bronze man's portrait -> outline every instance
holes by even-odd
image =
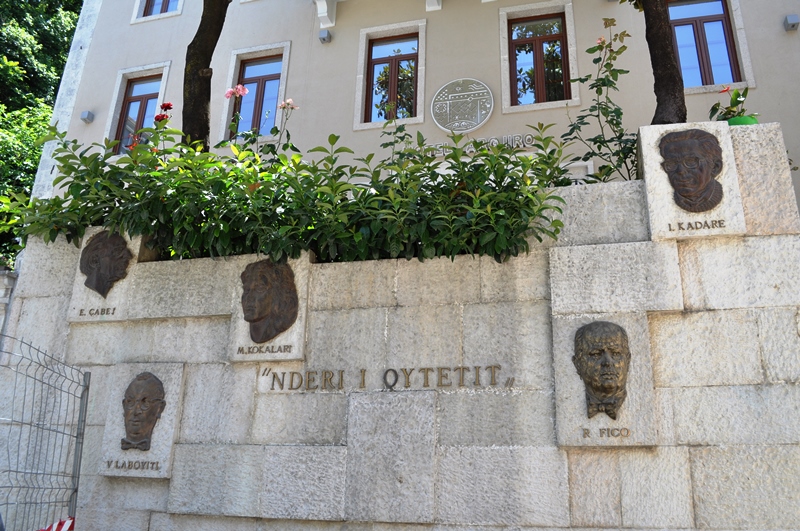
[[[668,176],[670,184],[674,190],[674,202],[685,211],[696,213],[711,210],[719,204],[723,197],[723,189],[717,178],[721,172],[723,165],[721,148],[717,139],[713,134],[697,129],[669,133],[663,136],[660,142],[660,151],[664,160],[662,166]]]
[[[291,327],[297,319],[298,313],[298,298],[292,268],[287,264],[273,264],[269,259],[247,265],[241,276],[243,286],[242,305],[244,320],[250,323],[250,337],[254,342],[259,343],[267,342]]]
[[[585,385],[588,419],[601,412],[616,420],[618,411],[627,396],[626,385],[630,360],[630,354],[627,334],[623,328],[616,324],[604,321],[596,321],[580,327],[575,334],[575,344],[573,362]]]
[[[166,405],[163,384],[156,376],[149,372],[145,372],[138,375],[129,385],[125,392],[123,400],[123,408],[126,437],[121,440],[121,450],[137,449],[145,451],[150,450],[152,432]]]
[[[124,238],[118,234],[111,234],[107,230],[97,234],[90,240],[81,253],[80,262],[80,270],[86,277],[85,286],[97,292],[105,298],[115,282],[126,277],[128,265],[133,256],[128,247]]]

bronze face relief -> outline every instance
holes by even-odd
[[[288,264],[275,264],[268,260],[248,264],[241,276],[243,286],[242,305],[244,320],[250,323],[250,338],[257,343],[265,343],[291,327],[297,319],[299,306],[293,271]]]
[[[718,140],[713,134],[697,129],[667,133],[661,138],[659,146],[663,160],[662,167],[668,175],[669,181],[674,191],[674,201],[681,209],[695,213],[709,211],[717,206],[723,198],[723,190],[721,184],[716,180],[723,168],[722,151]]]
[[[97,292],[105,298],[115,282],[126,277],[128,265],[133,255],[130,251],[124,238],[118,234],[111,234],[106,230],[95,235],[87,244],[81,253],[80,262],[80,270],[86,277],[85,286]]]
[[[145,372],[138,375],[129,385],[125,392],[123,400],[123,408],[126,437],[121,440],[121,450],[137,449],[146,451],[150,449],[152,432],[166,405],[163,384],[156,376],[149,372]]]
[[[619,409],[627,396],[626,385],[630,360],[630,354],[627,334],[623,328],[616,324],[604,321],[596,321],[583,326],[576,331],[574,355],[572,359],[577,371],[584,383],[586,392],[587,414],[589,419],[601,412],[616,420]]]

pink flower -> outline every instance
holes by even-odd
[[[168,111],[173,109],[173,104],[170,102],[163,102],[160,107],[162,111]]]
[[[286,108],[293,110],[299,109],[299,106],[294,105],[293,99],[289,98],[288,100],[282,101],[278,107],[281,109],[288,109]]]
[[[606,43],[606,41],[605,37],[602,36],[597,39],[597,43],[598,45],[602,45]]]
[[[241,84],[237,84],[234,88],[230,88],[226,90],[225,97],[229,100],[232,96],[241,97],[249,93],[249,90]]]

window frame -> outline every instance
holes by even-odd
[[[569,82],[569,99],[537,103],[517,105],[511,105],[511,98],[512,90],[516,91],[516,86],[511,86],[511,61],[509,56],[511,48],[509,41],[509,22],[541,16],[554,16],[563,13],[566,33],[566,51],[568,74],[568,80],[579,78],[576,42],[578,41],[575,29],[574,14],[572,0],[550,0],[535,3],[503,8],[499,8],[500,64],[500,69],[502,90],[501,97],[501,114],[510,114],[568,107],[576,107],[581,105],[580,92],[580,84]]]
[[[721,22],[726,40],[728,59],[733,79],[730,83],[741,83],[743,79],[741,73],[735,38],[727,0],[719,0],[723,8],[723,14],[702,16],[670,20],[670,25],[673,38],[673,48],[678,65],[683,73],[680,61],[680,57],[676,30],[677,26],[692,26],[695,43],[695,50],[698,58],[702,87],[722,85],[724,83],[714,83],[713,73],[705,30],[705,22]],[[670,4],[685,3],[688,0],[667,0],[667,8]],[[708,0],[708,2],[694,2],[697,3],[708,3],[714,0]],[[683,88],[695,88],[698,86],[688,87]]]
[[[395,38],[405,35],[416,34],[418,39],[417,56],[417,63],[415,71],[416,90],[415,95],[415,116],[408,118],[401,118],[396,121],[397,125],[407,124],[420,124],[424,122],[425,116],[425,80],[426,34],[427,22],[425,18],[411,21],[360,29],[359,42],[358,62],[356,79],[353,120],[353,131],[380,129],[385,125],[386,121],[365,122],[367,95],[368,61],[369,45],[370,41],[385,38]]]
[[[167,85],[169,81],[169,74],[171,61],[164,62],[128,68],[118,71],[116,78],[114,91],[104,131],[104,137],[110,139],[117,138],[116,134],[119,129],[119,123],[123,110],[123,102],[127,94],[128,82],[131,80],[136,80],[148,77],[161,76],[161,83],[157,103],[165,102],[165,93]]]
[[[282,41],[253,47],[231,50],[229,68],[224,87],[214,88],[214,94],[223,94],[227,88],[237,85],[243,71],[241,67],[243,62],[272,57],[281,58],[281,67],[278,96],[278,102],[285,100],[291,49],[291,41]],[[231,140],[230,124],[237,106],[237,100],[233,96],[229,99],[222,98],[224,102],[220,118],[218,140]],[[275,115],[275,125],[280,124],[283,118],[283,109],[277,108]],[[274,137],[270,135],[261,135],[260,139],[267,140]],[[212,104],[212,114],[215,108]]]
[[[118,118],[117,131],[114,139],[120,141],[113,150],[117,154],[121,154],[125,147],[122,136],[125,128],[128,105],[136,101],[140,102],[140,106],[134,128],[134,132],[148,126],[144,122],[147,104],[148,101],[155,100],[157,110],[160,95],[163,84],[163,76],[159,74],[131,78],[127,79],[124,93],[121,104],[121,109]],[[129,96],[128,94],[133,85],[139,82],[152,80],[159,79],[159,91],[155,93],[149,93],[137,96]]]
[[[253,114],[251,117],[251,124],[256,123],[260,133],[260,117],[264,115],[263,105],[265,96],[265,86],[267,81],[273,81],[277,80],[279,82],[277,102],[280,102],[280,83],[283,66],[281,63],[281,72],[274,74],[249,78],[244,77],[246,67],[249,63],[266,62],[282,62],[282,55],[266,55],[268,56],[257,57],[241,60],[239,66],[239,76],[236,83],[243,85],[254,82],[257,84],[255,100],[253,108]],[[237,113],[241,111],[242,98],[236,98],[233,107],[233,114]],[[281,124],[278,120],[278,111],[279,103],[277,103],[274,113],[274,125]],[[238,134],[230,130],[230,138],[234,138]],[[269,134],[258,136],[271,136]]]
[[[131,20],[131,24],[138,24],[175,16],[181,15],[184,5],[184,0],[179,0],[176,9],[171,11],[163,11],[159,13],[154,13],[149,15],[145,15],[149,6],[153,4],[154,0],[136,0],[134,9]],[[162,9],[164,8],[162,3]]]
[[[399,80],[399,63],[410,59],[414,59],[414,89],[412,114],[409,118],[416,118],[418,92],[419,46],[419,33],[409,33],[408,34],[370,39],[368,45],[365,92],[366,98],[364,109],[364,123],[381,123],[396,118],[396,106],[393,110],[393,114],[384,120],[372,121],[372,113],[374,92],[373,87],[374,81],[374,66],[381,64],[388,63],[390,68],[389,103],[397,101],[397,95]],[[406,54],[394,55],[377,59],[372,59],[372,53],[375,45],[383,42],[409,39],[415,37],[417,41],[417,52]]]
[[[569,56],[567,49],[566,18],[564,12],[508,19],[507,23],[509,54],[509,78],[511,106],[519,106],[518,82],[515,47],[521,44],[539,44],[544,41],[560,40],[562,55],[562,81],[564,88],[564,98],[555,101],[563,102],[571,99],[571,88],[569,72]],[[554,19],[559,18],[562,24],[562,30],[559,34],[519,39],[515,40],[512,36],[512,26],[521,22],[532,22],[538,20]],[[546,94],[546,88],[544,72],[540,72],[543,75],[537,75],[534,94]],[[534,46],[534,64],[544,64],[543,55],[539,46]],[[522,105],[534,105],[538,103],[550,103],[546,100]],[[537,68],[537,74],[541,74]]]

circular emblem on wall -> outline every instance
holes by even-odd
[[[493,111],[493,96],[488,86],[482,82],[471,78],[462,78],[448,83],[439,89],[433,99],[431,106],[431,113],[437,126],[446,131],[457,133],[466,133],[476,130],[487,121]]]

